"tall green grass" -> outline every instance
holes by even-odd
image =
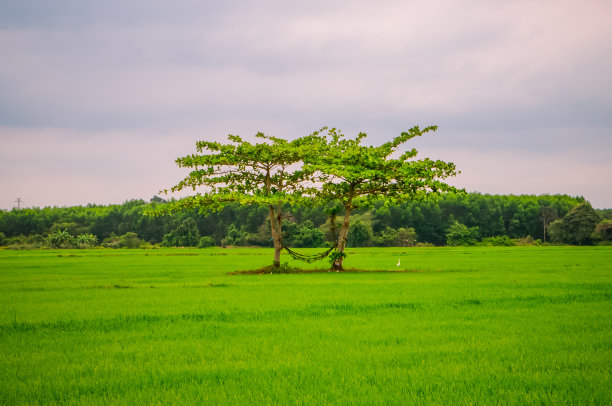
[[[483,247],[479,248],[402,248],[350,250],[345,266],[351,268],[400,272],[227,275],[233,271],[259,268],[272,262],[270,249],[216,249],[0,251],[0,403],[139,404],[145,403],[288,404],[612,404],[612,249],[608,247]],[[309,267],[326,267],[324,261]]]

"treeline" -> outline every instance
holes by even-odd
[[[408,201],[398,205],[385,206],[381,203],[352,212],[348,246],[354,246],[473,245],[508,245],[547,242],[582,245],[610,242],[612,210],[595,210],[584,199],[562,195],[512,195],[454,194],[450,193],[427,201]],[[145,208],[164,203],[164,199],[155,196],[150,202],[131,200],[119,205],[104,206],[91,204],[86,206],[31,208],[0,211],[0,245],[18,248],[60,247],[69,248],[100,246],[106,247],[179,246],[205,247],[214,246],[272,246],[267,208],[259,206],[242,206],[232,203],[216,213],[202,213],[197,210],[185,211],[166,216],[154,217],[144,215]],[[322,207],[284,207],[283,244],[289,247],[319,247],[330,246],[343,213],[341,207],[328,206]],[[332,225],[329,218],[332,213],[336,215]]]

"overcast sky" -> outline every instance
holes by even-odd
[[[229,133],[250,137],[260,130],[270,135],[291,138],[306,135],[325,125],[339,128],[350,137],[361,131],[368,133],[367,143],[379,145],[415,125],[439,125],[439,130],[411,142],[406,148],[418,148],[419,156],[454,161],[462,174],[450,182],[469,191],[497,194],[581,194],[597,208],[612,208],[612,4],[609,0],[560,0],[316,1],[0,0],[0,209],[11,209],[21,197],[23,206],[55,206],[120,203],[131,198],[149,199],[160,190],[176,184],[186,172],[175,165],[175,158],[195,152],[195,140],[224,140]]]

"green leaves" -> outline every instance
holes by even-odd
[[[346,217],[338,242],[339,252],[343,254],[348,232],[350,212],[357,207],[369,205],[376,199],[396,203],[410,199],[422,199],[431,194],[457,190],[439,180],[457,174],[454,164],[427,158],[416,161],[417,151],[412,149],[401,154],[399,158],[391,158],[401,145],[413,138],[438,129],[434,125],[421,130],[417,125],[390,141],[378,147],[360,145],[366,137],[366,133],[360,133],[353,139],[348,139],[337,129],[324,127],[308,136],[289,141],[258,132],[255,137],[263,142],[253,144],[235,135],[228,135],[229,144],[201,141],[196,143],[198,153],[179,158],[175,161],[180,167],[191,168],[191,172],[170,190],[179,191],[187,188],[204,190],[195,195],[153,208],[148,214],[159,215],[185,209],[197,208],[208,211],[217,211],[232,201],[244,205],[267,205],[270,209],[270,221],[275,250],[274,264],[278,265],[282,245],[281,222],[281,209],[284,204],[315,204],[327,201],[339,201],[344,206]],[[334,263],[334,269],[341,269],[343,255],[339,255]]]
[[[423,199],[432,194],[437,194],[444,191],[458,191],[440,180],[457,174],[454,164],[429,159],[415,160],[417,152],[414,148],[405,152],[398,158],[391,158],[401,145],[413,138],[427,132],[437,130],[437,126],[431,126],[421,130],[416,126],[390,141],[378,147],[361,145],[367,134],[361,133],[354,139],[348,139],[335,128],[321,130],[311,135],[314,147],[304,158],[304,168],[315,174],[321,186],[313,193],[323,201],[340,201],[345,208],[345,217],[338,241],[338,252],[343,254],[348,238],[351,211],[359,207],[371,205],[376,199],[395,204],[412,199]],[[334,258],[332,268],[338,270],[342,269],[342,262],[344,257],[341,255]]]
[[[358,201],[367,204],[373,197],[381,197],[396,201],[419,198],[429,193],[438,193],[444,191],[456,191],[456,189],[438,180],[458,174],[454,164],[427,158],[420,160],[414,160],[417,154],[416,148],[406,151],[398,158],[390,158],[400,146],[409,140],[430,131],[435,131],[438,126],[431,126],[421,130],[417,125],[389,142],[377,147],[360,145],[367,135],[361,132],[355,139],[348,139],[335,128],[321,130],[312,136],[317,145],[313,153],[307,155],[304,160],[306,168],[320,175],[319,180],[324,183],[319,192],[319,196],[327,200],[341,200],[345,206],[350,203],[353,208],[358,207]],[[365,197],[361,200],[356,200],[357,197]]]
[[[63,230],[57,229],[56,231],[48,236],[47,240],[50,246],[54,248],[71,248],[73,244],[73,238],[67,230]]]
[[[183,208],[202,207],[214,210],[233,200],[245,204],[263,204],[274,205],[285,202],[293,203],[304,202],[308,196],[326,200],[340,200],[345,205],[367,204],[372,199],[381,197],[397,202],[408,199],[422,198],[428,194],[457,190],[439,180],[458,174],[454,164],[428,158],[416,160],[417,152],[414,148],[403,152],[399,158],[391,158],[398,148],[412,138],[437,130],[437,126],[430,126],[423,129],[415,126],[389,142],[377,147],[360,145],[366,137],[366,133],[360,133],[353,139],[348,139],[337,129],[324,127],[310,135],[293,141],[268,136],[260,132],[255,135],[264,142],[252,144],[235,135],[228,135],[229,144],[221,144],[217,142],[200,141],[196,144],[198,153],[176,159],[178,166],[194,169],[185,178],[170,190],[179,191],[188,188],[195,190],[202,187],[206,190],[201,194],[169,204],[171,210]]]
[[[235,135],[228,135],[229,144],[222,144],[217,142],[201,141],[196,143],[198,153],[178,158],[175,162],[181,167],[193,169],[187,176],[171,189],[174,192],[189,188],[195,191],[201,188],[205,190],[192,197],[172,202],[164,207],[157,208],[153,214],[178,210],[185,208],[204,207],[208,210],[217,210],[230,202],[238,202],[242,204],[253,204],[276,205],[286,202],[293,203],[300,202],[308,189],[305,184],[312,181],[312,173],[300,167],[300,163],[308,146],[302,139],[290,142],[276,137],[271,137],[259,132],[256,137],[264,141],[253,144]]]

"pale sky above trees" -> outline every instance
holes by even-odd
[[[195,151],[195,140],[225,140],[228,132],[250,138],[259,131],[290,139],[313,132],[323,126],[338,127],[351,138],[361,131],[368,132],[367,142],[379,145],[413,126],[439,125],[437,133],[408,143],[424,156],[455,162],[462,174],[449,182],[472,191],[500,194],[560,193],[585,196],[596,208],[612,207],[612,159],[612,3],[606,0],[452,1],[258,1],[0,0],[0,208],[11,209],[19,196],[25,206],[119,203],[130,198],[148,199],[187,174],[173,163],[175,158]]]

